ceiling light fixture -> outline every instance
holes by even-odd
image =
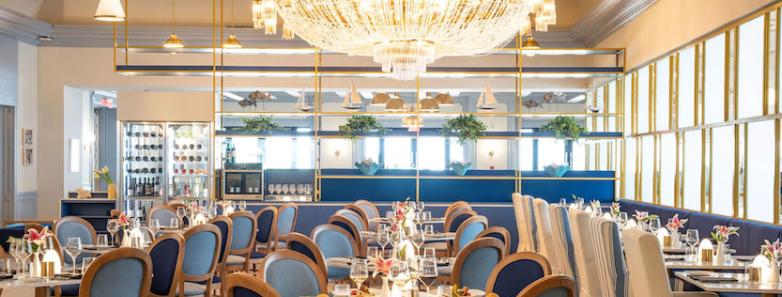
[[[185,47],[175,32],[176,30],[176,4],[175,0],[172,0],[172,33],[164,43],[163,47],[166,48],[176,49],[177,48],[182,48]]]
[[[98,6],[94,15],[94,19],[98,21],[109,22],[120,22],[125,21],[126,16],[125,14],[120,0],[100,0]]]
[[[223,48],[234,49],[238,48],[242,48],[242,46],[237,36],[234,32],[232,32],[225,41],[222,46]],[[234,2],[235,1],[231,0],[230,4],[231,6],[231,16],[230,18],[232,25],[234,21]],[[232,30],[235,26],[231,26]]]
[[[383,106],[387,104],[391,99],[391,98],[388,94],[379,92],[374,95],[372,99],[371,105],[379,106]]]
[[[419,101],[419,110],[422,112],[439,112],[440,110],[439,104],[438,101],[428,96],[427,97]]]
[[[407,111],[407,107],[405,102],[398,96],[394,96],[387,102],[385,106],[385,110],[389,112],[402,112]]]
[[[441,93],[437,95],[433,98],[438,102],[438,105],[449,106],[451,106],[455,104],[453,98],[453,96],[448,93]]]
[[[409,130],[407,131],[413,132],[418,131],[422,126],[423,128],[423,119],[419,117],[412,115],[414,116],[409,116],[402,118],[402,120],[401,127],[406,128]]]

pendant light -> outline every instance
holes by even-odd
[[[436,100],[440,106],[452,106],[455,104],[453,98],[450,94],[446,93],[440,93],[434,97],[434,100]]]
[[[424,99],[420,100],[419,105],[419,110],[422,112],[439,112],[440,110],[439,104],[437,100],[433,99],[431,96],[427,95]]]
[[[378,106],[385,106],[391,98],[388,94],[380,92],[374,95],[372,100],[371,105]]]
[[[98,21],[109,22],[120,22],[125,21],[126,16],[125,14],[120,0],[100,0],[98,6],[94,15],[94,19]]]
[[[237,36],[234,32],[232,32],[225,41],[222,46],[224,48],[234,49],[238,48],[242,48],[242,46]],[[235,1],[231,0],[230,4],[231,6],[231,15],[230,20],[232,24],[233,24],[234,20],[234,2]]]
[[[407,111],[407,107],[405,103],[398,94],[396,94],[386,103],[385,110],[388,112],[403,112]]]
[[[163,46],[165,48],[169,48],[174,49],[183,48],[184,46],[183,44],[175,32],[176,26],[176,17],[175,0],[172,0],[172,31],[174,31],[168,38],[165,42]]]

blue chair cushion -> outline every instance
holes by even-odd
[[[265,276],[265,281],[278,291],[281,297],[315,296],[320,294],[321,290],[317,277],[316,272],[303,262],[291,259],[282,259],[268,264]]]
[[[283,236],[295,230],[294,222],[296,209],[291,207],[287,207],[283,211],[279,213],[279,217],[277,223],[277,228],[278,236]]]
[[[247,217],[237,217],[233,219],[232,232],[231,246],[231,250],[237,250],[241,249],[246,248],[251,244],[252,235],[255,230],[253,230],[253,220]]]
[[[152,268],[153,274],[151,286],[151,292],[160,295],[166,295],[173,289],[175,289],[175,277],[177,261],[177,257],[180,247],[178,243],[173,239],[169,239],[161,242],[149,253],[152,261]]]
[[[331,230],[321,232],[313,239],[320,249],[325,259],[328,259],[334,257],[353,257],[355,253],[351,244],[352,239],[339,232]],[[331,267],[328,270],[328,275],[330,279],[341,279],[347,277],[349,274],[349,269],[342,269]]]
[[[274,222],[274,213],[271,211],[265,211],[259,215],[257,219],[257,226],[258,230],[256,236],[256,241],[264,243],[268,242],[270,238],[269,237],[271,233],[271,229]]]
[[[515,296],[532,283],[545,276],[543,269],[537,262],[525,259],[513,262],[506,266],[499,272],[492,291],[501,297],[513,297]]]
[[[263,297],[263,296],[245,288],[241,287],[234,287],[232,292],[234,297]]]
[[[289,242],[288,250],[289,249],[298,252],[306,256],[315,262],[316,262],[316,258],[314,252],[305,245],[298,242]]]
[[[266,255],[267,254],[256,252],[252,252],[251,257],[251,259],[261,259],[265,257]]]
[[[218,221],[214,223],[212,223],[220,229],[221,236],[220,251],[224,251],[226,248],[228,243],[227,240],[228,240],[229,228],[228,224],[222,221]],[[218,259],[218,263],[224,262],[223,261],[224,252],[219,252]]]
[[[182,270],[187,275],[202,275],[208,273],[211,263],[214,258],[215,249],[217,241],[215,234],[208,232],[199,232],[187,239],[185,245],[185,255]]]
[[[145,296],[148,292],[141,292],[144,275],[144,264],[141,260],[134,258],[121,258],[105,264],[96,273],[91,283],[82,285],[90,285],[91,296],[106,296],[129,297]]]
[[[466,286],[467,288],[480,289],[485,288],[487,281],[492,270],[499,261],[502,255],[500,250],[493,247],[484,247],[473,250],[466,258],[461,269],[459,284],[462,287]]]

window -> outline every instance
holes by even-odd
[[[623,92],[624,90],[623,106],[624,110],[623,114],[624,132],[625,135],[630,135],[632,132],[632,119],[633,115],[632,110],[632,75],[628,74],[623,78],[624,85]]]
[[[674,197],[675,199],[674,187],[676,168],[676,137],[674,133],[668,133],[660,136],[660,177],[659,181],[660,187],[660,204],[670,206],[674,206]]]
[[[519,156],[520,154],[519,162],[520,170],[529,171],[534,170],[534,139],[530,138],[523,138],[519,140]]]
[[[426,170],[446,170],[445,149],[445,139],[441,137],[420,137],[418,141],[418,163],[419,169]]]
[[[649,122],[649,115],[650,111],[649,104],[649,65],[638,70],[637,111],[637,133],[644,133],[650,131]]]
[[[617,81],[613,81],[608,84],[608,105],[607,112],[610,114],[617,114]],[[605,131],[618,131],[616,124],[616,117],[611,115],[608,119],[608,127],[606,127]]]
[[[705,80],[704,92],[705,124],[722,122],[725,120],[724,114],[725,106],[725,34],[720,34],[705,42],[705,61],[704,72]]]
[[[655,96],[656,106],[655,112],[656,130],[659,131],[664,131],[669,129],[669,118],[670,114],[669,109],[669,74],[670,68],[669,57],[666,57],[656,62],[656,87],[655,91],[656,97]]]
[[[596,88],[595,96],[593,99],[593,105],[597,107],[601,112],[605,110],[604,102],[605,96],[603,87]],[[595,132],[605,131],[603,125],[603,117],[592,117],[588,119],[591,119],[595,124]]]
[[[412,139],[404,137],[388,137],[384,139],[384,164],[385,168],[394,169],[409,169],[414,168],[412,154]],[[441,153],[444,149],[440,151]]]
[[[748,123],[747,145],[746,192],[747,201],[746,210],[749,219],[768,222],[772,222],[774,217],[773,211],[774,189],[774,165],[775,146],[771,144],[775,132],[774,121],[763,121],[759,122]]]
[[[553,163],[560,164],[566,163],[565,158],[565,147],[563,142],[552,138],[539,138],[538,141],[538,166],[537,170],[544,170],[544,167]]]
[[[695,74],[694,70],[695,64],[695,52],[693,47],[682,50],[679,54],[678,81],[678,111],[677,115],[679,127],[689,127],[694,125],[694,105],[695,91],[694,87],[695,81]]]
[[[573,143],[573,151],[572,153],[573,163],[570,167],[574,170],[588,170],[586,162],[586,148],[588,145],[586,141],[581,141]]]
[[[263,140],[258,138],[253,138],[237,137],[230,140],[234,145],[234,147],[242,148],[235,151],[236,163],[258,163],[263,161],[262,159],[264,155],[261,150],[263,147]]]
[[[738,107],[738,114],[740,118],[762,115],[763,107],[763,101],[764,41],[764,22],[763,15],[739,26],[738,43],[738,92],[738,99],[740,103]]]
[[[289,137],[268,137],[265,141],[264,167],[270,169],[285,169],[294,168],[294,159],[293,138]]]
[[[713,213],[729,216],[733,216],[733,188],[734,166],[734,126],[725,126],[712,129],[712,155],[711,196],[711,207]]]
[[[292,158],[294,163],[292,168],[301,169],[312,169],[316,167],[313,160],[314,150],[313,139],[306,137],[297,137],[293,139],[292,145],[294,149],[290,150],[296,154]]]
[[[636,165],[636,143],[635,138],[626,138],[625,141],[626,158],[625,167],[625,191],[624,195],[626,199],[635,199],[635,187]]]
[[[641,169],[642,168],[641,200],[647,202],[652,202],[654,190],[653,184],[654,172],[654,136],[646,136],[642,138],[641,137],[642,149],[641,153],[642,161]]]
[[[457,161],[460,162],[464,162],[465,160],[465,151],[464,146],[460,143],[458,142],[458,138],[449,138],[449,158],[450,158],[449,162],[453,162]]]
[[[683,155],[684,163],[683,169],[684,175],[682,186],[683,190],[683,207],[686,209],[697,210],[701,210],[701,189],[702,157],[702,130],[686,131],[684,137],[684,151]]]
[[[362,160],[371,159],[378,163],[382,162],[380,155],[380,138],[376,137],[367,137],[363,139],[364,149],[364,156],[361,158]]]

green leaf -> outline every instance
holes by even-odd
[[[266,132],[271,131],[278,130],[282,127],[278,123],[274,122],[272,118],[268,116],[259,116],[252,118],[242,118],[242,120],[245,124],[244,130],[248,131],[259,132]]]
[[[587,132],[585,128],[578,124],[574,117],[568,116],[558,116],[551,120],[541,127],[541,130],[553,132],[556,138],[560,139],[576,141],[580,138],[580,136]]]
[[[469,141],[476,142],[478,138],[483,135],[487,127],[484,123],[480,121],[477,117],[471,114],[472,115],[459,115],[458,117],[448,120],[443,126],[442,134],[445,136],[456,135],[458,138],[459,143],[463,144]]]
[[[360,115],[355,115],[348,119],[346,124],[339,126],[339,134],[344,137],[348,138],[355,141],[361,134],[372,134],[381,135],[386,133],[386,129],[374,116]]]

